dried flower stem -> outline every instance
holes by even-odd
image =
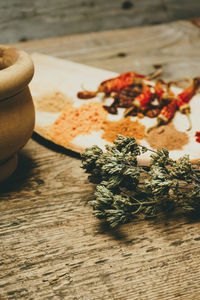
[[[137,216],[150,217],[155,217],[158,213],[160,209],[165,211],[169,208],[182,208],[184,213],[200,215],[200,169],[192,167],[188,156],[186,155],[175,161],[169,157],[169,152],[165,149],[155,151],[137,144],[135,138],[129,138],[119,135],[115,141],[113,146],[106,146],[106,152],[104,152],[97,146],[86,149],[82,156],[82,167],[90,174],[89,179],[93,182],[97,183],[95,197],[90,203],[94,210],[94,214],[99,218],[107,221],[111,227],[115,227],[119,225],[130,221]],[[151,152],[151,160],[148,168],[138,164],[138,156],[147,151]]]

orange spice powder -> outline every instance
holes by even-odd
[[[130,117],[128,117],[118,121],[105,121],[102,128],[104,131],[104,135],[103,133],[102,138],[106,139],[107,141],[112,142],[117,138],[117,134],[121,134],[128,137],[135,137],[136,140],[139,140],[144,138],[145,134],[145,126],[140,123],[136,120],[137,121],[131,121]]]
[[[75,108],[71,105],[67,105],[65,109],[51,127],[50,130],[52,139],[59,144],[63,144],[63,142],[71,140],[77,136],[83,134],[89,134],[93,131],[97,131],[101,129],[103,123],[106,119],[107,115],[107,110],[106,112],[101,103],[93,102],[91,103],[85,103],[80,106]]]

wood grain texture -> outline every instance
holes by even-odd
[[[80,167],[80,159],[71,153],[54,146],[34,135],[34,139],[30,140],[21,153],[17,171],[9,180],[0,186],[0,299],[28,299],[111,300],[155,300],[165,299],[193,300],[200,298],[200,245],[199,222],[190,221],[179,216],[168,218],[161,217],[151,221],[134,222],[122,226],[119,231],[111,231],[92,215],[92,210],[86,203],[93,198],[94,186],[88,182],[86,175]],[[200,43],[199,37],[200,29],[188,22],[176,22],[156,26],[112,31],[43,40],[17,44],[18,47],[30,52],[36,51],[120,72],[129,69],[146,72],[151,72],[155,63],[163,64],[164,78],[181,78],[188,75],[197,76],[200,71],[199,51]]]
[[[117,72],[121,72],[129,70],[134,70],[149,73],[154,70],[153,65],[158,64],[164,65],[163,76],[167,79],[178,79],[187,76],[199,76],[199,41],[200,31],[199,27],[195,26],[190,22],[184,21],[178,21],[167,24],[163,24],[156,26],[137,27],[124,30],[114,30],[101,32],[67,36],[58,38],[39,40],[16,44],[16,46],[29,52],[38,52],[62,58],[70,59],[74,61],[101,68]]]
[[[38,39],[69,34],[98,31],[110,29],[128,28],[134,26],[163,23],[181,19],[186,19],[200,15],[200,2],[195,0],[185,1],[187,0],[155,0],[151,1],[147,0],[117,0],[113,1],[99,0],[76,0],[72,1],[68,0],[36,0],[32,1],[20,0],[1,0],[0,5],[1,16],[0,21],[0,28],[1,32],[0,39],[0,43],[11,43],[19,41],[34,39]]]

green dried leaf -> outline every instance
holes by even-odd
[[[160,210],[168,212],[176,207],[182,208],[186,213],[197,213],[200,217],[200,171],[198,168],[194,169],[190,162],[189,157],[186,155],[174,162],[170,157],[168,150],[164,149],[156,151],[147,148],[137,144],[135,138],[129,138],[119,135],[113,146],[107,145],[105,153],[97,146],[86,149],[82,156],[82,166],[90,175],[89,180],[98,182],[95,194],[95,199],[89,202],[93,208],[95,216],[101,219],[105,219],[109,223],[111,227],[115,227],[127,222],[138,216],[147,218],[156,216]],[[151,161],[149,167],[145,168],[138,166],[138,156],[147,151],[151,151]]]

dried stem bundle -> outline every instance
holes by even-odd
[[[198,164],[195,169],[190,162],[188,154],[182,157],[177,161],[170,159],[168,150],[164,149],[155,151],[137,144],[133,137],[129,138],[119,135],[115,141],[113,146],[106,146],[106,152],[104,152],[97,146],[86,149],[82,156],[82,167],[86,172],[90,174],[89,180],[96,183],[95,199],[89,202],[93,208],[95,216],[108,222],[112,228],[122,224],[130,221],[134,218],[140,216],[144,218],[155,217],[160,210],[168,211],[180,207],[185,213],[194,214],[200,214],[200,168]],[[138,156],[147,151],[151,151],[151,161],[148,168],[138,165]]]

